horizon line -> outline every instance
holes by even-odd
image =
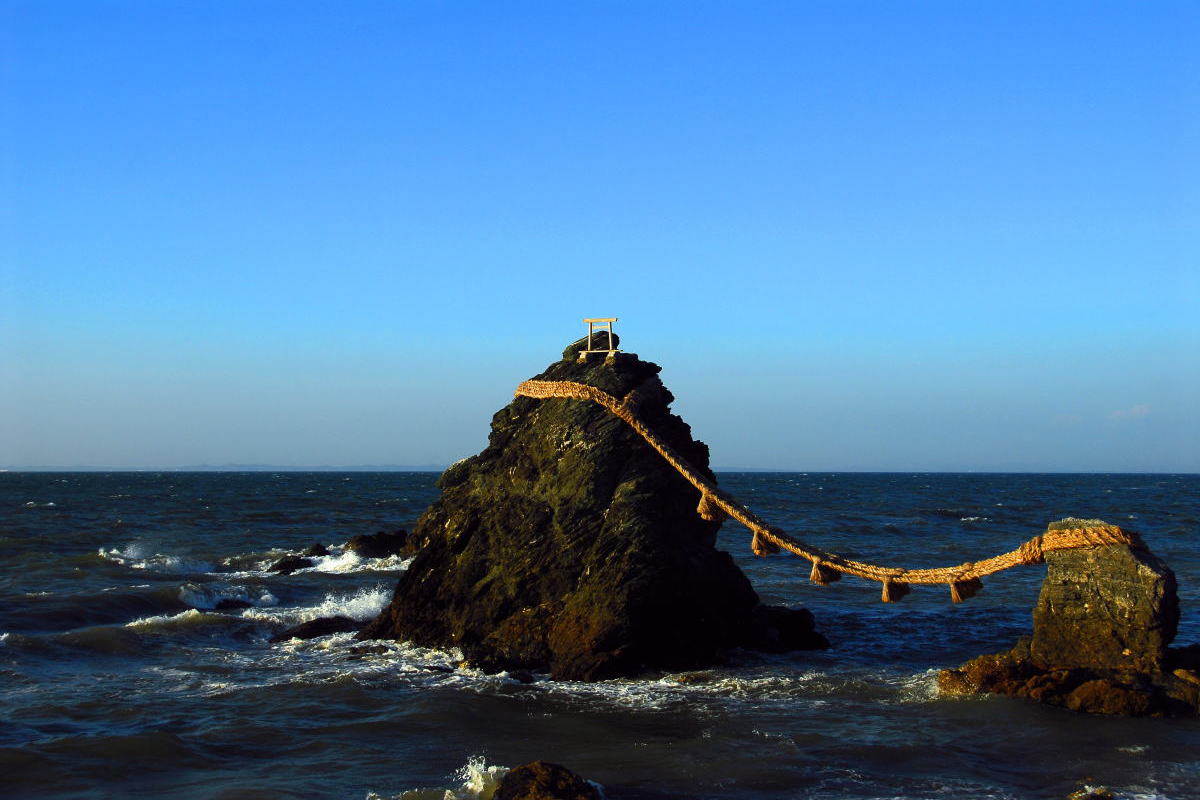
[[[0,467],[0,473],[92,473],[96,472],[119,473],[167,472],[184,473],[226,472],[231,473],[262,472],[303,473],[319,472],[436,473],[445,472],[451,465],[312,465],[290,466],[262,464],[237,464],[215,465],[202,464],[178,466],[90,466],[83,465],[63,466],[12,466]],[[1064,475],[1200,475],[1200,471],[1154,470],[1050,469],[862,469],[777,468],[722,465],[709,467],[715,473],[840,474],[923,474]]]

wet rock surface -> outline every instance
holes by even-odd
[[[947,694],[987,692],[1023,697],[1085,713],[1138,716],[1188,715],[1200,712],[1200,681],[1188,681],[1200,664],[1200,646],[1170,650],[1179,619],[1176,579],[1170,568],[1139,544],[1086,547],[1046,553],[1047,575],[1033,613],[1033,636],[1021,640],[1011,652],[981,656],[956,669],[941,672],[938,686]],[[1066,519],[1051,525],[1049,529],[1103,525],[1102,521]]]
[[[728,554],[714,548],[719,523],[703,521],[695,511],[701,495],[626,424],[596,404],[583,400],[517,398],[494,416],[487,449],[451,467],[438,481],[443,495],[421,516],[408,541],[418,554],[398,584],[392,602],[359,636],[408,640],[425,646],[460,646],[468,660],[486,669],[548,670],[555,679],[590,681],[637,674],[650,669],[693,669],[719,662],[730,648],[745,646],[776,650],[826,646],[807,613],[763,609],[754,590]],[[659,367],[629,354],[578,356],[587,340],[576,341],[537,379],[581,381],[621,398],[637,389],[639,416],[695,467],[710,476],[707,446],[692,439],[689,426],[668,410],[673,397],[658,379]]]
[[[602,795],[596,787],[574,772],[560,765],[544,761],[536,761],[511,769],[501,780],[493,796],[493,800],[602,800]]]

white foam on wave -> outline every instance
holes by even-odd
[[[639,678],[617,679],[592,683],[563,681],[538,681],[533,690],[569,701],[578,701],[656,711],[688,706],[701,702],[721,707],[786,702],[816,706],[836,701],[845,694],[858,695],[865,690],[871,691],[875,701],[884,704],[928,703],[937,698],[937,669],[914,674],[887,676],[873,673],[869,679],[827,672],[819,669],[789,667],[775,661],[762,666],[723,668],[666,674],[654,679]],[[477,689],[488,691],[498,678],[511,683],[507,673],[491,676],[459,670],[465,680],[473,677]]]
[[[246,587],[233,585],[201,585],[190,583],[180,586],[178,593],[180,601],[196,609],[214,610],[223,600],[235,600],[245,602],[257,607],[269,607],[278,605],[278,599],[268,591],[255,592],[256,598]]]
[[[208,613],[194,608],[174,615],[159,615],[137,619],[127,623],[124,627],[139,630],[166,630],[189,627],[214,623],[225,623],[229,619],[226,615]]]
[[[312,566],[298,569],[290,574],[320,573],[337,574],[348,574],[362,572],[401,572],[408,568],[413,558],[395,555],[378,558],[364,558],[342,544],[330,547],[328,556],[302,556],[302,552],[274,549],[259,555],[248,556],[244,555],[228,557],[222,561],[225,566],[248,566],[252,568],[226,573],[213,572],[209,574],[240,578],[253,577],[275,577],[280,574],[270,570],[271,566],[283,557],[303,557],[312,560]]]
[[[0,634],[0,646],[2,646],[6,643],[8,638],[10,634],[7,632]]]
[[[305,607],[273,608],[253,608],[244,610],[243,617],[271,623],[282,623],[288,625],[294,625],[325,617],[344,616],[361,621],[367,621],[378,615],[390,601],[392,590],[386,585],[364,587],[352,594],[327,594],[321,602],[313,606]]]
[[[201,573],[210,572],[214,567],[207,562],[198,560],[190,560],[179,556],[159,553],[150,553],[142,543],[136,542],[122,548],[98,549],[98,555],[108,561],[134,569],[173,573]]]
[[[933,701],[939,697],[938,678],[940,670],[932,668],[927,671],[907,676],[901,677],[898,682],[900,693],[895,702],[902,703],[920,703]]]
[[[507,767],[487,764],[484,756],[472,756],[463,767],[458,770],[453,777],[461,784],[454,788],[422,788],[406,790],[394,795],[381,795],[370,791],[366,796],[366,800],[491,800],[503,777],[511,770]]]
[[[391,572],[402,571],[408,567],[412,559],[397,555],[378,558],[363,558],[353,551],[347,549],[340,552],[333,552],[328,556],[313,558],[314,564],[310,571],[341,574],[367,571],[378,572]]]

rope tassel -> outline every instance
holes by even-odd
[[[888,579],[884,579],[882,590],[882,602],[887,603],[897,602],[912,591],[909,584]]]
[[[978,578],[971,578],[964,580],[950,582],[951,598],[954,603],[960,603],[976,595],[983,587],[982,581]]]
[[[779,552],[780,548],[756,530],[754,533],[751,544],[752,552],[757,556],[763,557],[774,554]]]
[[[721,522],[726,518],[726,514],[722,510],[714,501],[713,496],[709,493],[703,492],[697,508],[698,515],[704,520],[708,522]]]
[[[824,565],[819,560],[815,560],[809,578],[811,582],[817,585],[824,586],[841,579],[841,573]]]

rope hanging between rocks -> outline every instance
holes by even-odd
[[[808,560],[814,564],[809,579],[820,586],[839,580],[842,573],[882,583],[882,602],[895,602],[911,591],[910,585],[948,584],[953,602],[959,603],[982,590],[982,577],[1017,566],[1042,563],[1047,552],[1093,546],[1119,544],[1142,546],[1137,538],[1116,526],[1108,525],[1050,530],[1027,541],[1015,550],[980,561],[949,567],[913,570],[875,565],[846,558],[817,548],[765,522],[702,475],[636,416],[636,388],[622,401],[595,387],[574,381],[544,381],[528,380],[518,386],[514,395],[538,399],[575,399],[595,402],[628,424],[680,474],[702,494],[696,513],[711,523],[728,516],[752,531],[751,549],[756,555],[763,556],[785,550]]]

